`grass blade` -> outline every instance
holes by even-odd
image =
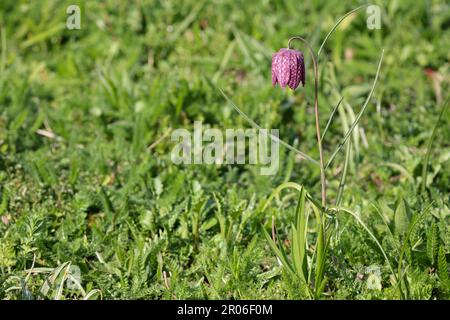
[[[323,141],[325,135],[328,130],[334,116],[342,101],[343,101],[343,97],[341,97],[337,105],[333,108],[332,113],[331,113],[325,128],[322,134],[321,141]]]
[[[292,182],[285,182],[287,183],[283,183],[280,185],[273,191],[264,204],[262,208],[262,211],[264,211],[270,203],[275,196],[279,196],[278,195],[282,190],[290,188],[297,190],[299,192],[301,192],[303,188],[302,186],[296,183]]]
[[[300,155],[303,159],[307,160],[317,165],[319,165],[319,163],[311,157],[305,153],[288,144],[277,137],[271,134],[267,134],[271,137],[270,138],[276,141],[277,141],[288,149],[293,151]],[[222,94],[225,98],[238,113],[248,122],[255,128],[262,130],[262,128],[255,122],[247,116],[244,112],[240,110],[232,100],[224,93],[222,89],[218,88]]]
[[[369,103],[374,91],[380,72],[384,54],[384,50],[383,48],[379,61],[377,70],[373,84],[368,96],[367,97],[365,102],[362,107],[361,111],[358,114],[355,120],[352,124],[350,128],[345,135],[343,140],[338,146],[334,153],[333,153],[325,167],[325,169],[327,169],[343,146],[347,141],[351,134],[353,130],[356,126],[361,118],[366,108]]]
[[[203,8],[204,4],[204,1],[202,1],[198,3],[197,4],[184,19],[175,29],[169,39],[171,41],[175,41],[196,19],[200,12]]]
[[[345,185],[345,181],[348,170],[348,166],[351,153],[351,140],[349,140],[347,144],[346,153],[344,162],[344,166],[342,174],[340,181],[336,199],[336,206],[338,207],[340,206]]]
[[[299,265],[305,281],[308,277],[308,270],[306,254],[307,243],[306,238],[307,240],[307,231],[306,227],[307,223],[306,208],[306,191],[302,186],[300,193],[296,210],[296,225],[295,232],[298,243],[299,259]]]
[[[101,301],[103,299],[102,292],[98,289],[94,289],[92,290],[83,297],[83,300],[89,300],[93,297],[98,294],[100,298]]]
[[[336,208],[336,210],[341,212],[345,212],[351,215],[365,230],[374,241],[379,248],[387,263],[392,273],[396,279],[398,281],[397,277],[385,251],[378,240],[370,230],[358,216],[357,214],[353,212],[348,209],[342,208]]]
[[[450,95],[449,95],[444,103],[444,105],[439,116],[430,138],[428,142],[427,151],[424,162],[423,167],[422,173],[422,177],[421,194],[423,195],[425,191],[426,186],[426,182],[428,170],[428,165],[434,139],[436,135],[437,129],[440,122],[447,109]]]
[[[296,273],[306,282],[306,278],[303,273],[302,266],[302,261],[300,244],[301,240],[299,234],[296,227],[293,225],[291,225],[292,231],[291,230],[292,236],[291,234],[292,240],[292,252],[291,250],[292,260],[293,260]]]
[[[265,237],[269,245],[272,250],[280,260],[282,264],[291,275],[295,275],[295,272],[288,260],[283,250],[279,248],[278,247],[264,227],[262,227],[262,230]]]
[[[328,33],[322,43],[318,51],[317,56],[317,60],[319,60],[319,58],[320,54],[328,39],[333,33],[343,20],[349,16],[350,15],[359,10],[368,6],[370,5],[368,4],[367,4],[356,8],[348,12],[344,15],[337,21],[333,27]]]

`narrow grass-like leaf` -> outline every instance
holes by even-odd
[[[336,206],[339,207],[341,203],[344,189],[345,185],[345,182],[348,170],[348,165],[351,153],[351,140],[349,140],[347,144],[346,153],[344,161],[344,165],[338,189],[336,200]]]
[[[277,137],[271,134],[267,134],[271,137],[270,138],[278,142],[290,150],[291,150],[295,152],[300,155],[303,159],[307,160],[317,165],[319,165],[319,163],[311,157],[305,153],[288,144]],[[262,128],[255,122],[251,119],[242,111],[237,106],[223,91],[222,89],[218,88],[222,94],[225,98],[236,111],[248,122],[255,128],[262,130]]]
[[[32,36],[20,45],[21,49],[25,49],[40,42],[44,41],[65,29],[66,27],[64,23],[59,23],[47,28],[42,32]]]
[[[426,186],[427,175],[428,171],[428,165],[433,143],[437,130],[439,124],[448,107],[450,95],[449,95],[445,101],[442,109],[437,121],[435,125],[431,136],[428,142],[427,149],[427,151],[423,165],[422,173],[422,177],[421,194],[424,194]]]
[[[59,284],[55,293],[54,300],[60,300],[62,295],[65,283],[69,276],[71,264],[70,261],[65,268],[61,278]]]
[[[104,299],[103,298],[103,296],[101,290],[97,289],[94,289],[92,290],[86,294],[83,298],[83,300],[89,300],[93,297],[98,294],[99,296],[100,294],[100,300]]]
[[[53,271],[51,273],[45,281],[41,288],[40,292],[45,296],[46,296],[58,277],[61,272],[69,263],[70,262],[65,262],[56,268],[51,270]],[[34,271],[39,271],[39,268],[35,268]]]
[[[398,245],[398,242],[394,240],[396,240],[396,239],[386,218],[376,204],[372,203],[371,203],[373,207],[374,207],[377,214],[379,215],[387,229],[388,232],[391,238],[395,244]],[[399,250],[401,249],[397,246],[397,249]]]
[[[368,6],[370,5],[368,4],[367,4],[356,8],[348,12],[344,15],[337,21],[333,27],[328,33],[324,39],[318,51],[317,56],[317,60],[319,60],[320,54],[327,41],[329,38],[340,24],[342,21],[350,15],[359,10]]]
[[[302,262],[299,244],[301,240],[299,239],[300,237],[299,233],[295,226],[296,225],[291,225],[292,249],[291,253],[296,273],[306,282],[307,277],[304,276],[302,268]]]
[[[262,227],[262,230],[267,242],[272,250],[275,254],[280,260],[283,266],[291,275],[295,275],[295,272],[291,265],[288,261],[287,257],[285,254],[283,249],[278,247],[264,227]]]
[[[337,110],[341,104],[342,100],[343,102],[343,98],[342,96],[336,105],[333,109],[329,117],[328,121],[324,130],[322,134],[321,140],[322,142],[331,124],[335,114]]]
[[[261,211],[263,211],[266,209],[273,199],[274,198],[278,196],[282,190],[291,188],[296,190],[299,192],[301,192],[302,188],[302,186],[296,183],[292,182],[287,182],[278,186],[270,195],[265,202],[263,206]]]
[[[316,246],[317,246],[315,276],[315,283],[316,285],[315,296],[317,299],[320,293],[318,289],[317,285],[322,283],[323,279],[325,260],[325,247],[324,234],[323,227],[319,225],[319,234],[318,234]]]
[[[190,12],[176,27],[169,39],[171,41],[175,41],[195,20],[204,6],[204,1],[199,1],[196,5]]]
[[[349,129],[344,137],[343,141],[339,144],[337,148],[330,158],[325,167],[326,170],[330,165],[334,159],[338,152],[339,152],[350,136],[354,128],[355,128],[363,114],[366,108],[369,103],[374,91],[380,72],[384,54],[384,50],[383,48],[381,55],[378,65],[377,71],[375,77],[372,87],[366,100],[356,118]]]
[[[302,186],[300,193],[296,210],[296,229],[298,245],[300,265],[305,282],[308,277],[308,270],[306,253],[307,243],[307,232],[306,228],[307,224],[306,205],[306,191]]]
[[[322,217],[321,207],[313,206],[313,210],[315,213],[317,218],[318,232],[316,246],[316,254],[315,277],[315,290],[314,292],[316,300],[321,295],[320,287],[324,279],[323,278],[325,266],[326,250],[326,239],[324,221],[324,216]]]
[[[414,185],[414,181],[415,182],[413,177],[408,171],[408,170],[399,164],[391,162],[384,162],[380,164],[382,166],[386,166],[398,171],[404,176],[406,177],[411,184],[412,185]]]
[[[220,76],[224,71],[228,64],[234,50],[236,43],[235,41],[232,41],[228,46],[225,52],[222,60],[220,64],[219,68],[213,76],[212,81],[213,83],[217,83],[218,80]]]
[[[353,139],[353,142],[352,147],[354,151],[355,155],[355,159],[358,159],[359,155],[359,150],[360,134],[359,130],[360,130],[358,123],[353,130],[351,135]],[[346,111],[345,113],[349,120],[350,120],[349,123],[353,123],[356,119],[354,111],[351,105],[345,101],[344,100],[343,106]]]
[[[370,230],[358,216],[357,214],[348,209],[342,208],[336,208],[334,209],[341,212],[345,212],[351,215],[365,230],[374,241],[379,248],[386,261],[387,265],[388,263],[389,268],[396,279],[397,279],[397,277],[385,251],[378,240]]]
[[[250,50],[248,45],[244,40],[241,35],[240,31],[236,28],[233,27],[233,34],[242,52],[246,59],[250,62],[253,67],[257,67],[258,65],[253,55]]]

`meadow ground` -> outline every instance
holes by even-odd
[[[374,81],[382,48],[385,54],[376,87],[356,128],[327,171],[329,204],[333,204],[341,192],[340,205],[355,214],[327,211],[327,232],[330,236],[325,256],[323,287],[310,296],[317,283],[302,281],[300,268],[293,272],[279,259],[268,237],[274,217],[280,246],[289,255],[296,250],[293,224],[296,219],[298,194],[287,189],[263,209],[268,196],[283,182],[296,182],[320,202],[320,173],[318,167],[299,158],[295,152],[280,146],[280,167],[275,175],[263,176],[256,165],[179,165],[172,163],[170,132],[181,127],[192,131],[195,120],[219,130],[250,127],[217,89],[221,88],[252,119],[264,128],[278,128],[282,139],[318,159],[313,105],[314,83],[310,57],[306,50],[307,86],[294,91],[271,87],[271,55],[286,44],[290,36],[300,35],[310,40],[315,52],[340,16],[364,3],[336,1],[198,1],[50,1],[1,0],[0,11],[0,298],[5,299],[184,299],[315,299],[449,299],[450,293],[448,266],[450,259],[450,112],[444,113],[438,123],[450,85],[450,9],[447,1],[374,1],[381,10],[381,29],[368,29],[365,8],[344,20],[327,41],[319,60],[320,84],[319,96],[322,131],[339,99],[343,98],[324,139],[325,160],[329,160],[360,111]],[[314,257],[318,232],[317,219],[312,213],[307,228],[306,261],[314,277],[319,273]],[[75,2],[81,6],[81,30],[66,29],[67,7]],[[347,172],[343,192],[339,187],[343,170]],[[293,254],[294,268],[299,257]]]

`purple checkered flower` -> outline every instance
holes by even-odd
[[[304,87],[305,85],[305,70],[303,53],[297,50],[285,48],[282,48],[272,56],[272,83],[274,87],[277,83],[283,88],[289,86],[293,91],[297,88],[301,82]]]

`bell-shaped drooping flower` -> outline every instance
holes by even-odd
[[[282,48],[272,56],[272,83],[274,87],[278,83],[283,89],[287,86],[294,90],[299,86],[300,82],[305,86],[305,74],[304,57],[302,52],[294,49]]]

